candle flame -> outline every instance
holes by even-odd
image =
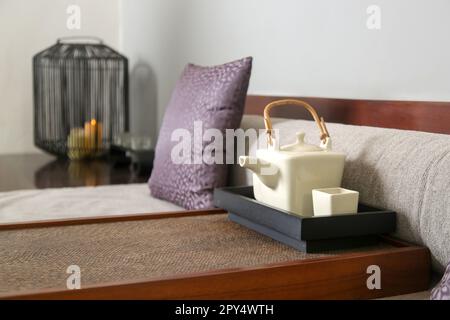
[[[97,121],[94,119],[91,120],[91,125],[94,126],[97,124]]]

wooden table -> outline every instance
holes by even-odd
[[[104,185],[138,183],[146,182],[150,175],[150,171],[135,172],[131,170],[128,162],[113,160],[73,161],[66,159],[59,159],[47,154],[21,154],[19,155],[4,155],[0,156],[0,192],[24,189],[32,189]]]

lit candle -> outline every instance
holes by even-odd
[[[97,152],[101,152],[103,147],[102,140],[102,124],[101,122],[97,122]]]
[[[85,144],[86,148],[90,154],[90,155],[94,154],[102,148],[102,124],[95,119],[93,119],[90,121],[85,123]]]

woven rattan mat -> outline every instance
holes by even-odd
[[[112,282],[132,281],[230,268],[257,266],[274,263],[332,255],[337,253],[307,254],[293,249],[229,221],[224,213],[216,215],[121,222],[7,231],[0,231],[0,295],[7,293],[51,288],[58,289],[66,289],[67,271],[68,265],[78,265],[81,269],[81,286]],[[368,249],[372,250],[387,248],[386,243]],[[368,247],[359,249],[367,251]]]

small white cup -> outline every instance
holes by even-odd
[[[359,196],[359,192],[342,188],[324,188],[322,189],[313,189],[312,191],[314,214],[314,216],[323,216],[345,214],[353,214],[357,213],[358,204]]]

